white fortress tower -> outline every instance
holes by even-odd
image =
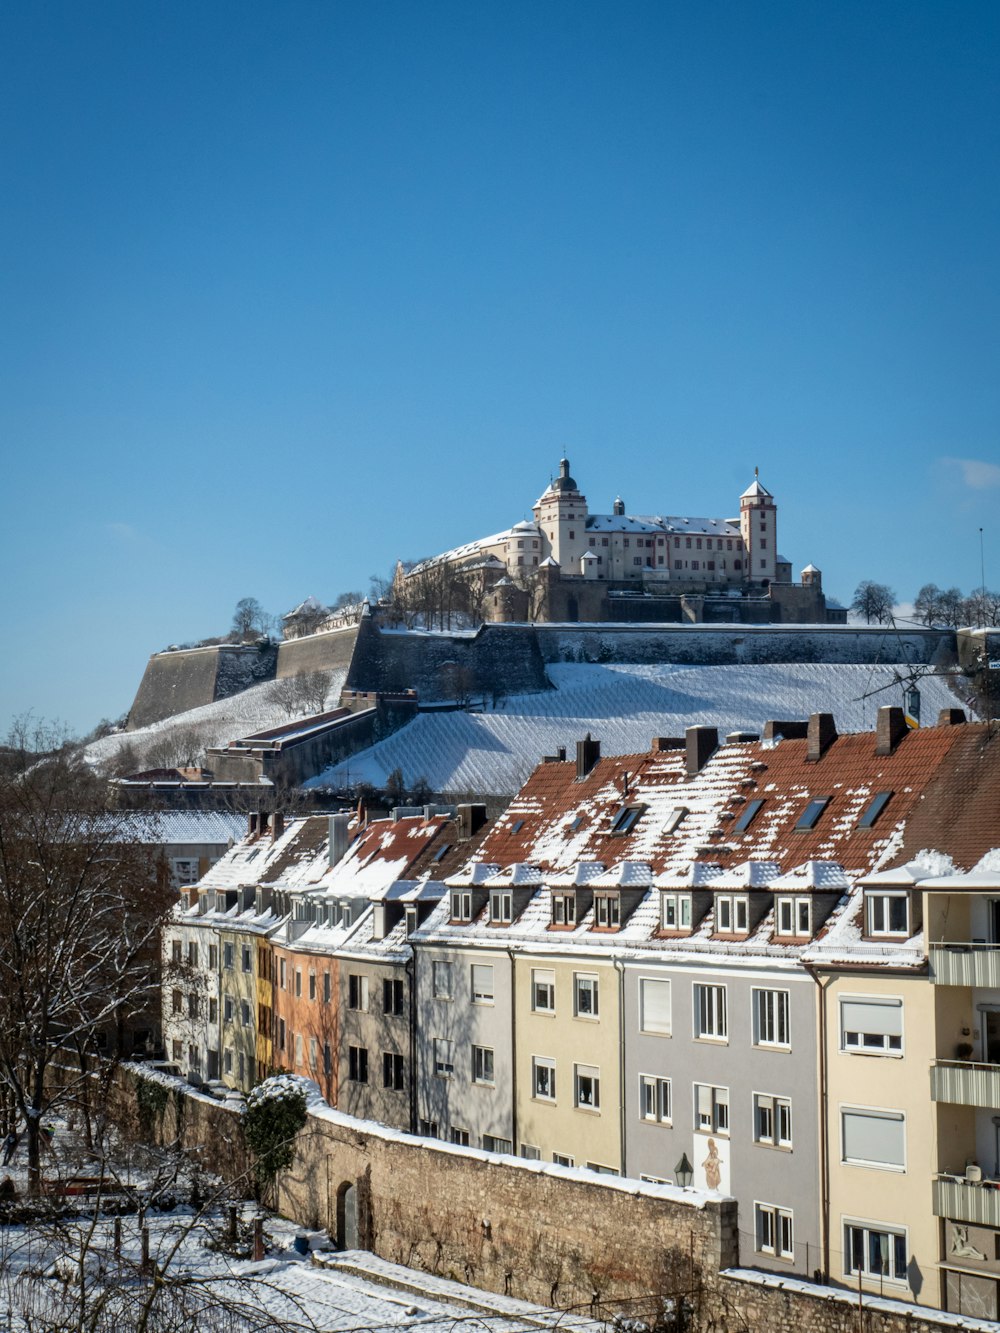
[[[755,480],[740,498],[740,528],[746,552],[746,575],[748,580],[755,582],[772,582],[776,577],[777,544],[777,521],[776,506],[773,496],[760,482],[757,469],[755,469]]]

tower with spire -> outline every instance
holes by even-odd
[[[755,467],[754,482],[740,496],[740,527],[745,549],[747,581],[758,583],[770,583],[776,578],[777,548],[777,510],[774,498],[759,480],[759,469]]]
[[[543,550],[556,561],[563,571],[579,572],[580,559],[587,548],[586,532],[588,513],[587,502],[570,473],[569,460],[565,456],[559,462],[559,472],[533,507],[534,520],[542,534]]]

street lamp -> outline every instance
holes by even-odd
[[[689,1188],[692,1184],[694,1176],[694,1170],[684,1151],[681,1158],[675,1166],[675,1177],[679,1186],[685,1189]]]

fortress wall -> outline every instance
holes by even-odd
[[[209,647],[177,650],[151,655],[129,714],[128,731],[140,728],[237,693],[262,680],[273,678],[276,654],[274,649],[254,646],[216,645]]]
[[[547,688],[544,666],[532,628],[487,624],[473,634],[434,634],[394,631],[382,632],[370,621],[358,639],[358,649],[346,684],[352,688],[393,693],[409,688],[416,689],[422,701],[452,700],[466,691],[475,695],[494,691],[510,693],[531,692]]]
[[[350,667],[361,625],[359,624],[306,636],[282,642],[277,649],[277,675],[279,679],[313,671],[325,671]]]

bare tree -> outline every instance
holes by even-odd
[[[240,642],[260,636],[266,632],[268,618],[261,605],[255,598],[246,597],[239,600],[234,611],[232,626],[232,635]]]
[[[914,610],[916,618],[929,627],[940,620],[942,592],[935,583],[928,583],[921,587],[914,601]]]
[[[869,624],[874,620],[881,624],[890,620],[896,599],[894,591],[886,585],[864,580],[857,586],[851,606],[858,614],[863,615]]]

